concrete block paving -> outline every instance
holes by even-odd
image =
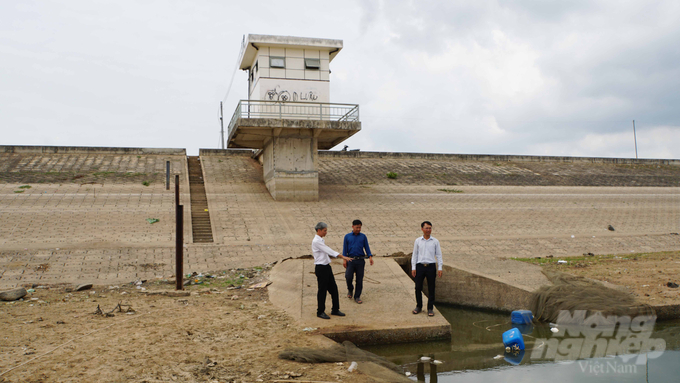
[[[214,244],[194,244],[191,239],[185,156],[66,154],[21,155],[2,153],[0,157],[0,289],[34,283],[125,283],[140,278],[174,275],[174,190],[165,191],[164,178],[165,159],[171,159],[173,172],[181,173],[182,202],[185,206],[185,272],[203,272],[260,265],[284,258],[309,254],[314,224],[320,220],[329,223],[328,244],[339,251],[353,219],[361,218],[374,253],[380,256],[397,252],[411,253],[414,239],[421,235],[419,224],[426,219],[434,223],[433,235],[441,241],[446,264],[459,264],[500,279],[503,273],[487,264],[502,257],[618,253],[680,249],[680,240],[669,233],[680,232],[680,187],[667,187],[679,172],[669,166],[632,168],[598,164],[471,163],[466,161],[347,158],[340,159],[320,157],[320,202],[274,202],[262,181],[262,169],[258,162],[245,155],[209,155],[201,158],[206,178],[205,187],[215,240]],[[392,181],[383,175],[390,168],[409,175]],[[613,179],[616,186],[577,186],[573,184],[598,185],[600,177]],[[626,182],[635,177],[651,186],[626,187]],[[553,186],[536,185],[541,176],[551,181]],[[144,177],[135,173],[150,175],[149,187],[142,184]],[[159,218],[159,223],[147,224],[146,218]],[[510,177],[523,181],[508,186]],[[452,184],[454,177],[469,184]],[[18,189],[27,183],[32,188]],[[496,181],[496,186],[483,184]]]

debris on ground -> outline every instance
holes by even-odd
[[[75,290],[76,291],[82,291],[91,289],[94,286],[91,284],[82,284],[78,286],[77,286]]]
[[[266,287],[272,283],[271,281],[265,281],[267,282],[262,282],[251,285],[250,288],[258,289]]]
[[[146,220],[149,224],[153,224],[159,222],[159,219],[155,218],[147,218]]]
[[[615,231],[615,229],[612,225],[608,225],[608,230],[611,231]]]
[[[359,348],[349,341],[345,341],[341,344],[335,344],[328,348],[323,349],[303,348],[296,348],[286,349],[279,353],[279,358],[305,363],[351,362],[350,368],[356,365],[356,369],[360,372],[371,377],[385,381],[410,383],[411,381],[403,375],[403,373],[399,367],[385,358]]]
[[[190,296],[191,293],[188,291],[181,291],[183,290],[177,291],[155,290],[149,290],[143,292],[147,295],[158,295],[172,297],[183,297]]]
[[[247,287],[249,289],[262,289],[271,284],[267,276],[268,272],[273,267],[274,263],[269,263],[264,265],[250,268],[240,268],[215,272],[194,272],[185,274],[185,280],[182,286],[201,285],[207,287],[211,287],[233,289],[239,289]]]
[[[11,372],[10,381],[80,381],[83,376],[98,376],[99,380],[112,381],[142,380],[151,381],[251,382],[300,379],[322,382],[351,381],[357,383],[374,382],[362,373],[362,361],[350,380],[346,379],[349,362],[343,366],[327,365],[304,365],[276,358],[279,350],[292,347],[324,347],[329,340],[315,332],[302,333],[292,318],[271,303],[266,288],[249,288],[259,283],[268,282],[271,263],[255,267],[220,270],[196,270],[202,284],[189,286],[186,291],[175,291],[175,275],[168,274],[167,268],[125,281],[108,281],[101,285],[95,283],[90,291],[74,292],[77,284],[26,285],[24,289],[33,288],[37,291],[16,302],[0,302],[4,310],[9,310],[12,315],[0,315],[0,325],[5,329],[3,357],[9,365],[16,366],[26,361],[31,353],[42,354],[44,350],[50,350],[79,334],[104,329],[111,342],[102,342],[102,336],[87,336],[79,338],[75,352],[55,352],[48,358],[39,359]],[[166,361],[162,366],[139,362],[156,359]],[[105,350],[107,363],[101,363],[99,350]],[[147,288],[147,293],[137,289],[137,281]],[[233,301],[229,299],[237,290],[239,299]],[[123,327],[117,324],[136,317]],[[129,305],[138,313],[128,314]],[[83,361],[75,364],[74,355]],[[257,326],[248,326],[257,318]],[[176,350],[191,350],[187,354]],[[392,382],[399,380],[387,379],[381,381]],[[116,317],[105,317],[107,312]],[[171,298],[176,293],[182,297]]]
[[[124,304],[120,302],[110,311],[104,312],[98,304],[96,309],[93,313],[93,315],[98,315],[106,317],[115,317],[114,312],[123,313],[131,314],[135,314],[136,312],[130,304]]]
[[[23,288],[15,288],[17,289],[8,290],[0,292],[0,300],[7,301],[15,301],[20,299],[27,295],[27,290]]]
[[[667,287],[672,288],[677,288],[679,287],[678,283],[673,282],[669,281],[667,284]]]
[[[215,362],[208,358],[206,358],[204,362],[204,365],[207,367],[213,367],[217,365],[217,362]]]

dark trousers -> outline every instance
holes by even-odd
[[[348,263],[345,275],[347,286],[348,292],[351,296],[354,291],[353,298],[355,299],[359,299],[361,295],[363,288],[363,281],[365,266],[365,259],[354,259]],[[353,282],[354,275],[356,272],[356,290],[354,289]]]
[[[339,299],[338,290],[330,264],[328,265],[315,265],[315,274],[317,278],[318,285],[317,300],[317,315],[325,312],[325,304],[327,292],[330,293],[332,300],[332,312],[339,311]]]
[[[425,265],[420,263],[416,265],[415,288],[415,294],[418,308],[423,308],[422,295],[423,282],[427,278],[428,290],[428,297],[427,310],[433,310],[435,298],[435,282],[437,270],[437,264],[431,264]]]

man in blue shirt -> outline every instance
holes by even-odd
[[[365,258],[368,257],[371,265],[374,263],[366,235],[361,233],[362,223],[359,219],[352,221],[352,232],[348,233],[344,238],[343,245],[343,256],[349,257],[353,261],[349,262],[345,261],[343,263],[346,269],[346,277],[348,292],[347,296],[351,299],[353,298],[355,302],[361,304],[362,300],[360,299],[363,287],[363,280],[365,264]],[[353,279],[356,272],[356,289],[353,287]]]

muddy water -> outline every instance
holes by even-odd
[[[643,328],[632,326],[619,326],[613,334],[592,332],[586,335],[587,328],[580,333],[564,331],[553,333],[549,324],[540,324],[521,328],[527,349],[522,353],[505,353],[502,341],[502,333],[512,328],[509,315],[485,312],[439,305],[438,309],[452,325],[452,341],[402,344],[398,345],[363,347],[367,350],[383,356],[404,368],[414,381],[439,382],[544,382],[548,380],[552,383],[563,382],[680,382],[680,320],[662,322]],[[659,351],[639,352],[640,339],[656,346]],[[418,362],[424,356],[443,363],[439,364]],[[594,340],[592,349],[587,348],[588,341],[587,336]],[[611,348],[611,344],[628,345],[627,349],[623,346]]]

